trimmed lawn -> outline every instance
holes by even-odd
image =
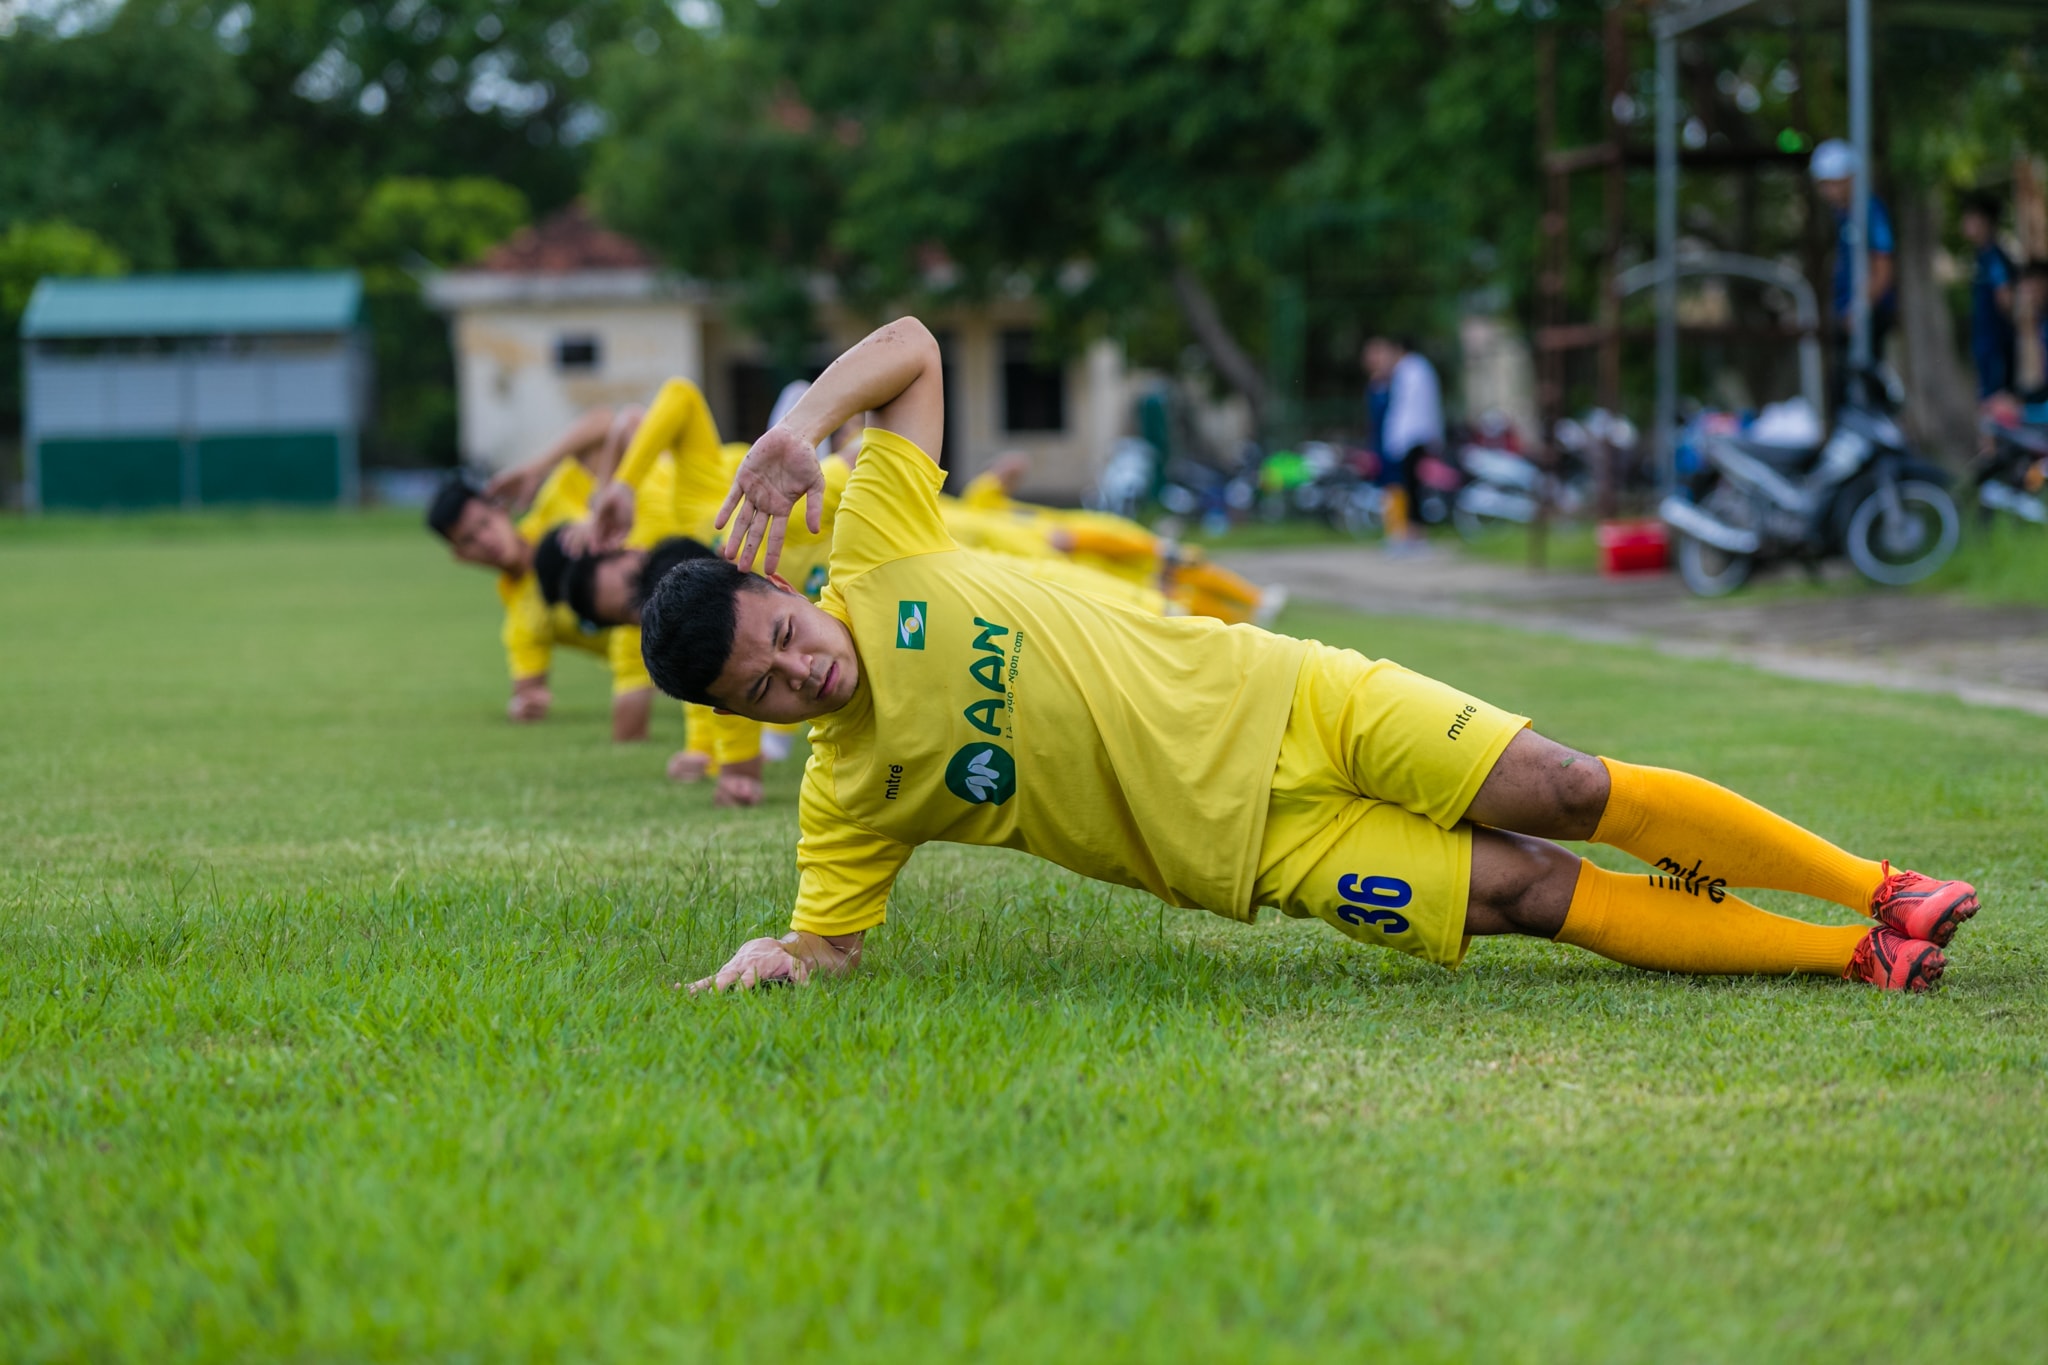
[[[258,516],[0,527],[0,1341],[12,1360],[711,1359],[1572,1360],[2038,1360],[2048,1323],[2047,721],[1934,699],[1848,689],[1472,627],[1295,608],[1286,628],[1403,661],[1527,713],[1566,743],[1703,772],[1871,855],[1977,881],[1987,908],[1960,937],[1942,993],[1908,1000],[1826,981],[1656,977],[1543,943],[1484,942],[1449,973],[1274,916],[1250,930],[996,851],[931,847],[914,858],[859,978],[798,990],[692,1001],[674,990],[751,934],[780,931],[793,891],[794,765],[772,769],[766,806],[731,814],[660,776],[681,720],[665,705],[653,746],[605,743],[606,679],[593,660],[563,659],[547,724],[508,726],[493,590],[404,519]]]

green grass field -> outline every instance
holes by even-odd
[[[1545,944],[1482,942],[1455,974],[1359,948],[1314,923],[1238,927],[997,852],[929,848],[914,859],[858,979],[757,996],[692,1000],[673,990],[750,934],[780,931],[793,888],[794,772],[777,770],[764,809],[729,814],[659,776],[681,722],[664,708],[657,745],[621,750],[604,742],[605,682],[594,662],[561,663],[555,717],[537,729],[506,725],[492,588],[403,519],[261,518],[0,526],[0,1350],[6,1360],[1320,1360],[2032,1360],[2043,1351],[2048,1286],[2048,722],[1939,700],[1794,683],[1740,670],[1486,630],[1295,609],[1289,628],[1405,661],[1529,713],[1567,743],[1706,772],[1870,853],[1977,880],[1985,900],[1935,998],[1894,998],[1828,981],[1660,978]]]

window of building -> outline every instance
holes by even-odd
[[[585,334],[573,334],[560,337],[557,344],[557,367],[564,371],[585,371],[597,369],[601,362],[601,346],[597,336]]]
[[[1045,359],[1039,349],[1039,333],[1030,329],[1005,330],[1001,337],[1004,429],[1008,432],[1056,432],[1065,430],[1065,366]]]

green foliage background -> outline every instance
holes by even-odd
[[[739,286],[738,312],[787,366],[810,354],[813,284],[827,277],[857,306],[915,306],[1027,288],[1051,305],[1053,346],[1114,332],[1138,363],[1173,366],[1197,342],[1227,382],[1256,381],[1279,349],[1308,345],[1307,372],[1345,377],[1365,320],[1443,336],[1467,291],[1529,319],[1543,194],[1536,156],[1536,46],[1542,31],[1557,34],[1560,142],[1595,141],[1611,115],[1646,142],[1651,109],[1641,37],[1623,110],[1602,109],[1599,29],[1607,0],[736,0],[586,0],[544,5],[531,0],[177,0],[132,4],[62,0],[8,12],[0,39],[0,230],[82,228],[137,271],[359,265],[371,271],[382,408],[366,454],[377,463],[437,463],[453,458],[445,329],[420,306],[407,270],[467,261],[516,220],[549,213],[581,193],[682,271]],[[1880,25],[1880,124],[1892,178],[1930,191],[2002,178],[2016,149],[2048,145],[2042,47],[2024,30],[1942,31]],[[1686,113],[1707,146],[1807,145],[1843,129],[1840,40],[1829,31],[1720,26],[1686,42]],[[1800,247],[1808,194],[1796,174],[1688,180],[1686,232],[1770,253]],[[1360,278],[1311,280],[1277,243],[1331,214],[1426,224],[1427,257],[1369,230],[1332,245]],[[1600,219],[1590,176],[1575,207],[1568,282],[1580,317],[1591,314]],[[1331,315],[1305,337],[1272,335],[1279,285],[1320,298]],[[1650,219],[1645,178],[1631,181],[1627,253],[1642,255]],[[1197,324],[1197,298],[1219,319],[1213,335]]]

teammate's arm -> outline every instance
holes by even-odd
[[[543,673],[515,680],[507,709],[508,718],[516,723],[529,723],[544,720],[551,705],[552,697],[548,685],[548,674]]]
[[[806,504],[806,524],[813,533],[819,532],[825,482],[815,452],[817,443],[855,414],[872,412],[871,424],[904,436],[937,462],[943,437],[944,399],[941,355],[935,338],[919,320],[905,316],[878,329],[833,362],[778,425],[756,441],[741,464],[716,520],[719,528],[729,528],[723,552],[736,563],[748,564],[765,544],[764,568],[772,572],[778,565],[789,516],[799,502]]]
[[[587,534],[590,548],[605,550],[621,545],[634,524],[636,497],[662,451],[673,449],[679,462],[714,458],[718,447],[717,433],[701,391],[690,381],[678,378],[666,381],[652,405],[638,421],[616,425],[606,448],[617,451],[604,475],[610,479],[592,498]]]
[[[485,496],[511,509],[522,509],[529,505],[543,482],[564,459],[575,458],[585,463],[596,477],[603,478],[603,472],[598,467],[607,438],[617,419],[610,409],[600,407],[587,410],[543,452],[525,463],[500,472],[485,484]]]
[[[655,692],[650,687],[614,695],[611,708],[612,740],[619,743],[630,743],[643,741],[648,738]]]

